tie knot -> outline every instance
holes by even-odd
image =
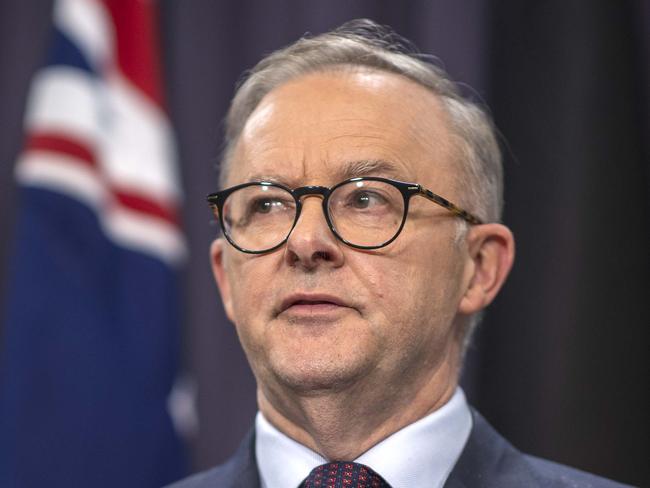
[[[313,469],[309,475],[302,483],[299,488],[390,488],[390,485],[378,474],[369,467],[359,463],[338,461],[320,465]]]

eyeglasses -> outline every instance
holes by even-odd
[[[300,217],[303,196],[322,196],[322,206],[326,221],[331,231],[340,241],[354,248],[370,250],[384,247],[396,239],[404,226],[408,212],[410,198],[415,195],[423,196],[471,224],[482,224],[481,220],[475,216],[418,184],[408,183],[380,177],[355,177],[341,182],[330,188],[319,186],[307,186],[291,189],[277,183],[265,182],[251,182],[242,184],[208,195],[207,200],[220,223],[224,235],[230,244],[242,252],[256,254],[273,251],[285,243]]]

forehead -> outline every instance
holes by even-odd
[[[425,184],[434,184],[438,190],[443,181],[452,179],[454,152],[447,116],[438,97],[417,83],[396,74],[373,71],[337,71],[305,75],[284,84],[268,93],[248,119],[235,149],[228,184],[234,184],[257,179],[275,179],[292,186],[304,184],[331,184],[348,177],[366,174],[382,175]]]

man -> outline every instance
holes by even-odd
[[[393,34],[368,21],[355,21],[327,34],[302,40],[261,60],[238,90],[229,111],[220,191],[208,197],[224,231],[211,247],[212,265],[228,317],[233,321],[257,381],[259,412],[254,429],[229,463],[175,485],[181,487],[248,487],[285,488],[321,486],[463,487],[482,486],[622,486],[593,476],[518,453],[469,407],[457,384],[465,345],[481,311],[494,299],[509,272],[514,258],[514,242],[510,230],[500,223],[502,183],[500,154],[489,117],[478,107],[462,98],[443,72],[412,53]]]

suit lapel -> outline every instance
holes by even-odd
[[[495,431],[479,413],[472,409],[473,424],[472,431],[465,447],[444,486],[446,488],[472,488],[482,486],[498,486],[502,488],[512,488],[524,486],[536,486],[537,484],[531,476],[523,455]]]
[[[168,488],[260,488],[260,481],[255,458],[255,439],[254,428],[252,428],[245,437],[235,453],[223,464],[206,471],[196,474],[167,487]]]
[[[230,459],[220,470],[218,480],[213,480],[211,486],[222,488],[261,488],[255,455],[255,442],[254,427],[248,433],[240,445],[236,452]]]

